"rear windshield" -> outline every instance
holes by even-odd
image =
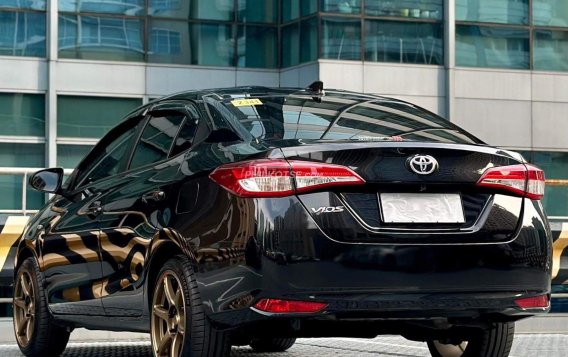
[[[225,116],[230,112],[230,121],[240,128],[234,128],[240,131],[244,129],[254,137],[265,140],[298,139],[371,141],[406,141],[439,142],[470,144],[483,144],[478,139],[444,119],[407,103],[374,97],[335,95],[327,95],[320,98],[314,98],[305,95],[267,96],[225,99],[223,103],[227,110]]]

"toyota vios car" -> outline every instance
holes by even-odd
[[[30,357],[61,354],[73,328],[150,332],[153,352],[155,356],[226,356],[232,345],[250,345],[257,352],[285,351],[300,337],[374,337],[380,334],[399,334],[410,340],[427,342],[433,356],[501,357],[509,355],[516,321],[550,309],[551,234],[543,209],[544,173],[514,152],[493,148],[448,121],[414,105],[391,98],[334,90],[323,90],[321,81],[305,89],[249,87],[186,92],[156,100],[132,112],[103,138],[63,183],[63,169],[46,169],[35,174],[30,181],[33,188],[54,194],[47,205],[29,222],[18,244],[14,290],[14,329],[21,351]]]

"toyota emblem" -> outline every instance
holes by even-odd
[[[438,164],[437,160],[433,157],[428,155],[414,155],[407,160],[407,164],[410,169],[415,173],[421,175],[428,175],[434,173],[438,168]]]

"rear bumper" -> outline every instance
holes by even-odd
[[[209,317],[228,327],[237,327],[269,320],[304,321],[355,321],[382,325],[385,321],[422,320],[466,324],[474,322],[478,325],[492,321],[510,321],[545,312],[549,309],[522,310],[515,303],[515,299],[550,293],[552,242],[550,230],[540,205],[527,200],[520,226],[514,237],[506,242],[475,244],[428,244],[428,236],[422,244],[368,244],[339,242],[325,235],[298,201],[288,198],[284,200],[261,200],[257,201],[263,214],[258,216],[256,236],[247,242],[242,264],[225,266],[222,270],[204,269],[197,274],[202,298],[207,304]],[[286,316],[268,316],[250,309],[256,302],[264,298],[319,301],[329,304],[325,310],[314,315]]]
[[[236,336],[253,337],[273,336],[290,337],[373,337],[383,334],[397,334],[415,340],[435,339],[445,337],[449,333],[461,334],[472,329],[486,328],[497,322],[512,322],[541,313],[547,313],[548,309],[523,310],[517,307],[514,301],[521,293],[505,293],[431,294],[365,295],[305,295],[285,296],[292,299],[324,301],[330,305],[324,310],[314,314],[271,314],[251,308],[234,311],[227,311],[211,314],[211,318],[220,328],[233,330]]]

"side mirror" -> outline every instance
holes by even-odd
[[[29,182],[30,186],[36,190],[41,192],[52,193],[57,193],[60,191],[64,174],[63,168],[50,168],[48,169],[41,170],[35,173],[30,177]]]

